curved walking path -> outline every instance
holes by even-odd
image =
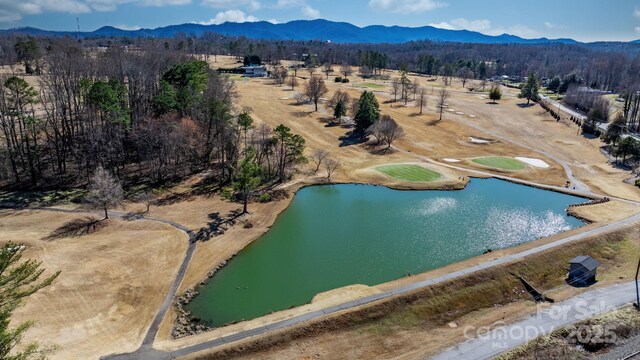
[[[148,354],[153,353],[152,345],[160,325],[166,313],[169,309],[183,279],[196,247],[195,234],[192,230],[178,223],[164,219],[152,217],[146,217],[142,214],[138,217],[131,220],[134,221],[146,221],[157,222],[169,225],[188,235],[189,244],[174,280],[166,294],[162,304],[156,313],[146,333],[140,348],[135,352],[130,355],[140,353]],[[0,206],[2,208],[17,210],[36,211],[47,211],[65,213],[84,213],[91,212],[81,209],[65,209],[50,207],[8,207]],[[113,217],[122,218],[126,217],[129,213],[117,211],[108,211],[108,214]],[[129,359],[137,359],[137,356],[133,356]],[[146,357],[153,360],[157,357]]]
[[[508,350],[522,345],[542,335],[547,335],[560,328],[571,324],[621,307],[631,303],[635,300],[635,281],[595,289],[553,305],[525,319],[509,325],[499,327],[493,330],[480,334],[475,338],[463,342],[429,359],[435,360],[474,359],[488,359],[496,356]],[[473,334],[475,329],[469,329],[468,334]]]
[[[374,294],[322,309],[298,315],[285,320],[278,321],[200,343],[180,348],[173,351],[161,351],[153,348],[153,342],[161,322],[172,303],[179,286],[183,279],[195,248],[195,237],[193,232],[187,228],[177,223],[165,219],[141,217],[136,220],[161,222],[172,226],[188,234],[189,238],[189,246],[173,282],[145,335],[144,339],[140,347],[135,352],[123,354],[114,354],[100,357],[105,360],[162,359],[171,359],[214,348],[220,346],[289,327],[378,301],[405,294],[499,265],[523,259],[524,257],[589,237],[602,234],[619,229],[640,221],[640,212],[625,219],[614,222],[517,253],[492,260],[461,270],[453,272],[431,279],[400,286],[382,293]],[[491,173],[438,162],[427,157],[419,157],[424,160],[436,164],[482,175],[552,190],[567,192],[567,188],[541,184]],[[53,208],[16,208],[20,210],[35,210],[54,211],[72,213],[84,213],[88,211]],[[124,217],[127,213],[110,210],[109,214],[119,218]],[[587,191],[574,191],[574,193],[592,196],[601,196]],[[637,202],[625,199],[619,199],[637,204]]]
[[[102,359],[172,359],[179,356],[183,356],[243,340],[254,336],[266,334],[272,331],[287,328],[304,322],[321,318],[327,315],[334,314],[360,306],[387,299],[448,281],[499,265],[523,259],[524,257],[592,236],[598,235],[622,228],[636,222],[640,221],[640,214],[636,214],[628,218],[605,225],[549,243],[538,246],[515,254],[509,255],[431,279],[419,281],[411,284],[400,286],[382,293],[367,296],[337,305],[291,317],[285,320],[278,321],[207,341],[168,352],[153,349],[148,344],[144,344],[139,350],[133,353],[107,356]]]

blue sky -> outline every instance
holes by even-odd
[[[264,20],[274,22],[286,22],[291,20],[323,18],[328,20],[349,22],[359,26],[377,24],[411,26],[431,25],[451,29],[467,29],[493,35],[507,33],[529,38],[545,36],[550,38],[567,37],[583,41],[640,39],[640,0],[537,0],[531,1],[509,0],[237,0],[0,0],[0,28],[31,26],[53,30],[76,30],[76,16],[80,21],[81,31],[94,30],[106,24],[126,29],[149,28],[190,22],[210,24],[232,21],[236,22]]]

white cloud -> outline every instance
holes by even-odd
[[[306,2],[303,0],[278,0],[275,5],[274,7],[277,8],[286,8],[302,6],[306,5]]]
[[[640,26],[638,26],[634,28],[634,31],[639,34],[640,34]]]
[[[636,7],[635,6],[633,14],[635,16],[633,17],[640,18],[640,8]]]
[[[122,30],[126,30],[131,31],[139,30],[142,28],[138,26],[131,26],[123,24],[119,24],[121,25],[115,25],[114,27]]]
[[[439,23],[430,23],[427,25],[434,27],[447,30],[456,30],[456,28],[454,26],[447,22],[441,22]]]
[[[201,4],[215,8],[228,9],[242,7],[246,7],[253,11],[259,10],[261,7],[260,1],[254,0],[203,0]]]
[[[312,19],[316,19],[320,17],[320,13],[319,10],[315,9],[308,5],[305,5],[307,6],[302,7],[302,13],[305,18]]]
[[[169,6],[182,5],[186,5],[191,3],[191,0],[144,0],[144,5],[147,6],[160,7]]]
[[[45,12],[64,12],[77,14],[78,13],[86,13],[91,11],[91,7],[86,3],[82,1],[70,0],[24,0],[20,1],[12,0],[0,0],[0,22],[5,23],[9,23],[19,21],[25,15],[30,15],[39,14]]]
[[[190,3],[192,0],[0,0],[0,23],[10,23],[19,21],[26,15],[32,15],[50,12],[58,12],[75,14],[84,13],[89,13],[93,11],[113,11],[117,9],[118,5],[129,3],[136,3],[142,6],[153,6],[182,5]]]
[[[280,23],[277,19],[273,18],[271,18],[266,21],[273,24],[278,24]]]
[[[133,0],[84,0],[89,4],[92,9],[96,11],[103,12],[115,11],[117,8],[117,6],[121,4],[133,2]]]
[[[493,27],[490,21],[485,19],[471,20],[463,18],[457,18],[448,22],[432,23],[428,25],[449,30],[468,30],[480,32],[489,35],[493,35],[510,34],[526,38],[539,37],[540,35],[538,32],[523,25],[519,25],[519,24],[507,27],[500,27],[502,26]]]
[[[401,14],[415,14],[433,10],[447,6],[447,4],[433,0],[369,0],[369,7],[379,11],[387,12],[389,11]]]
[[[550,22],[544,22],[544,26],[548,29],[553,29],[557,27],[556,25]]]
[[[204,25],[221,24],[227,22],[241,23],[246,22],[256,22],[260,20],[254,16],[250,15],[246,15],[243,11],[236,9],[231,10],[227,10],[222,12],[217,13],[215,17],[207,21],[198,23]]]

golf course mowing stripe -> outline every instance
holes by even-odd
[[[391,177],[401,180],[413,182],[428,182],[440,179],[442,176],[441,174],[432,170],[416,165],[384,165],[376,168],[379,171]]]
[[[526,164],[518,160],[512,158],[506,157],[484,157],[471,160],[475,163],[486,166],[496,168],[507,170],[523,170],[526,168]]]

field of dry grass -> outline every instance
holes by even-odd
[[[25,341],[36,340],[44,344],[57,345],[60,349],[50,357],[56,359],[96,359],[101,355],[118,352],[135,350],[140,344],[143,336],[173,279],[187,247],[186,235],[168,225],[144,221],[127,222],[114,219],[106,226],[74,228],[68,225],[84,222],[88,215],[78,214],[66,214],[44,211],[22,211],[0,210],[0,242],[11,241],[25,243],[24,258],[32,258],[42,262],[47,274],[60,269],[60,274],[53,284],[34,295],[16,313],[13,321],[35,320],[36,324],[27,334]]]
[[[421,77],[417,79],[430,90],[426,112],[420,115],[414,104],[391,103],[389,81],[367,80],[365,86],[353,75],[350,84],[337,84],[328,79],[329,92],[320,103],[320,111],[314,113],[312,105],[294,105],[293,92],[285,86],[275,86],[268,78],[237,82],[239,107],[250,107],[255,121],[275,126],[282,123],[306,139],[308,154],[315,149],[325,149],[340,162],[340,169],[331,177],[334,182],[370,183],[408,189],[463,188],[471,173],[462,169],[453,169],[430,161],[461,160],[453,165],[505,175],[501,171],[485,168],[469,159],[485,156],[531,157],[545,161],[550,167],[545,169],[528,166],[522,171],[509,171],[508,176],[561,187],[567,180],[564,170],[556,159],[569,165],[578,178],[596,192],[640,200],[638,189],[622,182],[628,173],[610,166],[599,150],[600,141],[579,136],[574,125],[555,121],[538,106],[522,107],[513,89],[503,89],[504,99],[497,104],[489,104],[485,94],[465,90],[455,79],[443,121],[436,124],[435,96],[442,83]],[[17,319],[35,318],[39,321],[27,338],[58,344],[62,348],[53,358],[94,358],[109,353],[135,350],[173,277],[186,248],[186,236],[171,227],[146,221],[125,222],[115,219],[108,227],[84,236],[57,236],[52,240],[45,239],[66,223],[83,216],[47,212],[3,211],[0,215],[0,241],[24,241],[28,248],[25,256],[42,260],[49,271],[62,270],[62,274],[54,285],[30,299],[17,315]],[[389,356],[399,349],[414,357],[454,342],[460,335],[459,327],[449,327],[448,322],[471,323],[518,317],[531,310],[531,304],[517,293],[508,305],[502,296],[499,309],[481,301],[476,309],[445,310],[464,297],[501,291],[513,291],[512,279],[503,279],[506,269],[497,269],[495,274],[484,274],[487,288],[452,285],[456,292],[427,304],[415,298],[416,313],[399,312],[390,308],[378,317],[355,315],[321,328],[331,332],[307,330],[312,336],[288,342],[292,334],[285,334],[271,350],[257,353],[266,358],[336,358],[351,356]],[[290,196],[265,204],[250,204],[250,214],[230,226],[223,226],[224,233],[198,245],[179,291],[198,285],[214,267],[231,257],[265,232],[288,205],[295,191],[303,185],[325,181],[322,171],[314,175],[309,163],[284,187]],[[340,140],[350,129],[328,125],[330,114],[325,104],[335,91],[342,90],[357,98],[366,89],[375,91],[383,113],[396,119],[407,133],[390,152],[381,152],[362,144],[342,145]],[[168,191],[165,196],[174,200],[152,208],[147,216],[175,221],[195,231],[215,225],[228,217],[242,205],[223,200],[218,194],[192,194],[191,189],[199,180],[198,176]],[[176,315],[172,310],[167,313],[158,334],[156,346],[167,349],[204,340],[242,328],[388,288],[390,283],[374,288],[352,287],[319,296],[313,304],[213,332],[176,341],[170,340],[170,330]],[[443,175],[440,179],[429,182],[407,182],[389,177],[376,170],[382,164],[418,164]],[[635,205],[613,201],[605,204],[574,209],[579,216],[598,222],[609,222],[639,211]],[[606,239],[572,245],[591,244],[621,261],[627,251],[638,253],[638,242]],[[513,251],[506,250],[417,276],[428,277]],[[556,273],[547,285],[562,297],[572,295],[557,282],[560,276]],[[234,59],[220,56],[214,66],[228,67],[236,64]],[[550,260],[560,265],[568,254],[563,249]],[[541,275],[524,265],[517,265],[534,279]],[[142,210],[141,204],[126,204],[125,211]],[[482,144],[471,142],[470,137],[490,139],[490,143]],[[360,341],[362,353],[354,353],[353,341]],[[626,271],[627,262],[611,273]],[[404,277],[393,284],[415,280]],[[617,280],[612,274],[604,283]],[[537,242],[552,241],[555,237]]]

